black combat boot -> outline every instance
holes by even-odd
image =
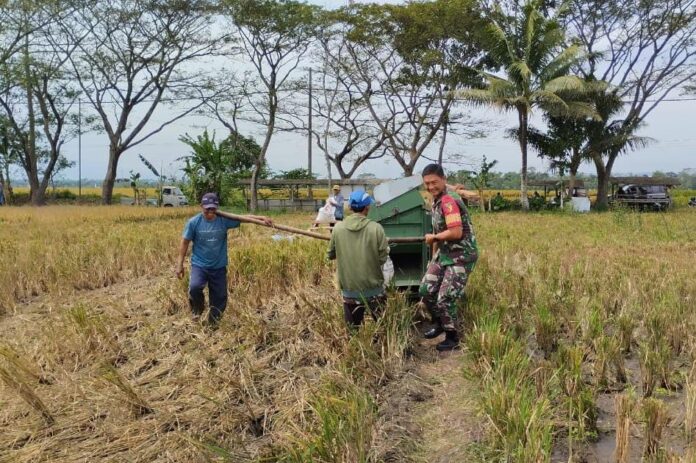
[[[446,335],[445,340],[436,345],[436,349],[441,352],[446,351],[451,351],[459,348],[459,338],[457,332],[453,330],[446,330],[445,333]]]
[[[444,331],[439,317],[431,313],[432,327],[424,332],[424,338],[428,339],[432,339],[436,338],[441,335]]]
[[[424,333],[424,338],[428,339],[432,339],[436,338],[441,335],[444,331],[440,324],[436,324],[436,325],[428,330]]]

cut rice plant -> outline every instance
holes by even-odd
[[[546,395],[551,387],[555,386],[556,380],[558,379],[555,371],[553,362],[545,359],[540,359],[537,363],[533,373],[537,396],[542,397]]]
[[[642,380],[643,392],[643,397],[649,397],[653,395],[655,387],[660,386],[666,388],[671,388],[673,383],[671,366],[672,358],[672,351],[668,343],[665,338],[661,337],[651,337],[648,341],[641,343],[639,350],[639,357]]]
[[[557,317],[550,311],[548,307],[542,305],[538,307],[535,313],[534,323],[535,327],[536,340],[539,347],[547,357],[556,349],[559,329]]]
[[[183,438],[201,452],[207,456],[208,455],[216,457],[219,461],[226,462],[249,461],[251,457],[248,452],[227,448],[227,447],[211,438],[203,436],[197,437],[188,436],[183,434]],[[209,458],[206,458],[207,461],[213,461]]]
[[[373,430],[377,417],[377,407],[369,393],[351,384],[329,379],[319,389],[309,403],[313,415],[312,419],[313,423],[305,436],[294,443],[288,453],[285,461],[300,463],[318,461],[367,463],[370,459]]]
[[[51,379],[44,375],[36,364],[26,359],[25,356],[21,355],[13,348],[5,344],[0,344],[0,361],[4,361],[8,367],[20,374],[28,381],[37,382],[47,384],[51,383]]]
[[[630,449],[630,433],[636,402],[634,395],[632,391],[619,395],[615,397],[616,433],[615,463],[629,463]]]
[[[474,328],[466,340],[468,354],[472,358],[475,372],[480,374],[495,366],[509,349],[514,341],[505,331],[501,325],[500,318],[497,313],[490,313],[475,324]]]
[[[593,374],[596,386],[602,390],[607,390],[609,385],[608,376],[609,365],[613,356],[611,339],[607,336],[602,335],[594,341],[594,353]]]
[[[567,408],[570,448],[574,439],[582,441],[593,438],[597,436],[597,424],[598,412],[596,404],[596,393],[594,389],[583,381],[582,364],[584,357],[582,348],[562,345],[559,349],[556,359],[557,371],[560,387],[564,394],[564,402]]]
[[[594,306],[586,308],[582,313],[582,316],[580,324],[582,334],[582,338],[587,347],[593,347],[595,340],[602,335],[604,326],[604,319],[603,312],[600,307]]]
[[[67,318],[71,324],[75,333],[83,340],[83,349],[89,352],[97,351],[104,352],[115,353],[117,349],[115,345],[114,341],[101,317],[96,314],[91,314],[84,305],[76,305],[65,312]]]
[[[130,409],[134,417],[140,417],[154,412],[153,408],[138,394],[134,388],[118,371],[112,364],[106,363],[101,366],[101,378],[105,381],[116,387],[121,393],[122,401],[126,403]]]
[[[622,341],[615,337],[611,337],[609,345],[609,350],[611,362],[614,367],[615,373],[615,381],[620,385],[626,384],[628,380],[625,361],[624,352],[622,349]]]
[[[518,342],[510,340],[507,348],[495,362],[489,364],[483,379],[483,388],[479,393],[478,401],[491,426],[490,441],[491,452],[503,461],[531,462],[548,461],[550,455],[552,436],[551,404],[545,396],[538,397],[535,383],[529,358],[522,347]]]
[[[666,336],[672,349],[673,355],[678,356],[684,351],[689,333],[694,332],[693,326],[681,311],[675,311],[668,315]]]
[[[696,367],[692,367],[691,371],[686,382],[685,389],[685,406],[684,431],[688,442],[690,446],[694,444],[694,438],[696,435]]]
[[[644,427],[644,444],[643,455],[647,458],[657,459],[664,455],[664,450],[661,445],[663,432],[669,421],[669,417],[665,405],[662,401],[651,398],[643,399],[641,406],[641,411]]]
[[[386,306],[378,321],[375,334],[379,343],[379,350],[383,359],[392,362],[396,361],[399,363],[391,368],[395,370],[400,368],[406,352],[408,351],[413,342],[413,319],[414,311],[408,303],[406,294],[400,293],[390,293]]]
[[[55,420],[48,408],[41,399],[35,392],[28,383],[26,376],[26,371],[21,368],[17,368],[17,362],[0,362],[0,378],[6,386],[17,394],[29,405],[37,412],[41,415],[46,425],[50,426],[54,424]]]
[[[653,351],[650,345],[646,343],[642,343],[639,347],[639,355],[641,374],[643,397],[651,397],[657,385],[658,381],[660,367],[659,366],[659,359],[657,353]]]
[[[633,315],[624,311],[619,316],[617,319],[618,336],[622,352],[626,354],[630,353],[632,349],[633,338],[633,334],[636,327],[636,321]]]

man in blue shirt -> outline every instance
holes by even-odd
[[[207,322],[212,326],[217,325],[226,307],[227,299],[227,230],[239,227],[241,222],[217,216],[216,212],[219,206],[219,201],[216,193],[206,193],[203,197],[201,203],[202,212],[191,218],[187,223],[184,229],[180,246],[178,263],[175,270],[177,277],[182,278],[184,274],[184,261],[189,247],[189,243],[193,242],[189,288],[189,300],[194,321],[198,321],[204,310],[205,300],[203,289],[208,285],[210,304],[210,310]],[[264,221],[267,225],[272,225],[272,221],[268,217],[248,215],[248,217]]]

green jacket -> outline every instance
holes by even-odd
[[[378,295],[384,291],[383,287],[384,279],[382,271],[382,266],[388,258],[389,248],[385,232],[381,225],[358,213],[349,216],[343,221],[336,224],[333,230],[329,246],[328,259],[337,259],[337,270],[339,283],[343,296],[353,298],[366,298]]]

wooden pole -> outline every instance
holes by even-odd
[[[249,223],[300,235],[306,236],[327,241],[330,240],[330,236],[275,223],[275,221],[271,227],[261,220],[242,215],[233,214],[219,210],[215,212],[218,216],[245,223]],[[401,237],[397,238],[388,238],[389,243],[418,243],[424,241],[424,237]]]
[[[310,66],[309,70],[308,89],[309,87],[308,108],[308,140],[307,138],[308,146],[307,145],[308,153],[308,172],[309,178],[313,178],[312,173],[312,115],[313,117],[312,111],[313,107],[312,102],[312,69]],[[314,200],[312,186],[308,184],[308,200]]]

